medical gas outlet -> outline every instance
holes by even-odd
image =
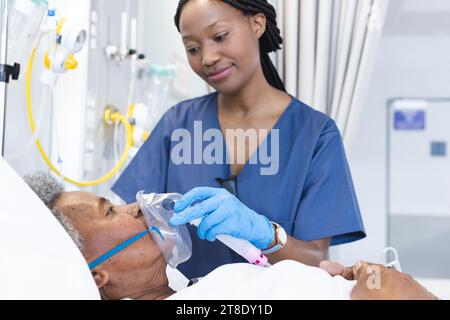
[[[44,58],[44,64],[45,68],[40,77],[40,79],[43,83],[52,87],[56,86],[59,75],[64,73],[69,70],[73,70],[78,67],[78,63],[74,56],[74,55],[82,50],[86,41],[87,35],[85,30],[68,20],[63,18],[56,26],[56,42],[50,41],[49,47]]]

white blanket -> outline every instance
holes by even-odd
[[[218,268],[192,286],[179,291],[167,299],[172,300],[285,300],[350,300],[350,293],[356,282],[346,280],[341,277],[332,277],[321,269],[310,267],[294,261],[284,261],[267,268],[263,268],[248,264],[229,264]]]

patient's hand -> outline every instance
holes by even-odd
[[[325,261],[319,266],[333,276],[339,275],[349,280],[356,280],[357,282],[351,294],[352,300],[434,300],[436,298],[410,276],[392,269],[389,269],[382,265],[371,264],[366,262],[358,262],[354,267],[346,267],[335,262]]]
[[[348,280],[355,280],[352,267],[344,267],[343,265],[336,262],[330,261],[322,261],[320,264],[320,268],[327,272],[332,276],[341,276]]]

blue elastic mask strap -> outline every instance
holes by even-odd
[[[157,227],[152,226],[150,229],[138,234],[135,236],[125,241],[109,251],[100,257],[91,262],[89,265],[90,270],[94,269],[96,267],[118,253],[142,238],[152,231],[156,231],[161,237],[164,241],[164,239],[160,231]]]

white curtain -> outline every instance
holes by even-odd
[[[347,148],[350,144],[352,135],[359,120],[374,64],[379,42],[384,24],[388,0],[278,0],[276,3],[280,26],[284,37],[284,51],[276,57],[277,66],[285,81],[288,92],[296,96],[303,102],[332,117],[336,122],[343,135]]]

